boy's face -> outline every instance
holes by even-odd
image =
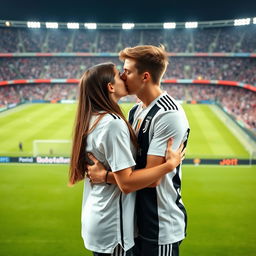
[[[140,90],[142,87],[143,74],[138,74],[138,71],[136,67],[135,68],[136,61],[132,59],[125,59],[123,68],[124,70],[124,71],[121,76],[121,78],[125,83],[126,88],[128,92],[128,94],[137,94]]]

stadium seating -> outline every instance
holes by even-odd
[[[1,39],[0,44],[0,53],[25,53],[24,57],[0,57],[0,81],[6,81],[24,79],[79,79],[86,69],[95,64],[112,60],[122,70],[122,65],[116,54],[122,48],[139,44],[151,44],[156,45],[163,44],[170,53],[183,53],[183,56],[170,56],[170,63],[163,79],[229,80],[247,84],[256,85],[256,62],[254,57],[239,57],[239,54],[247,53],[256,53],[256,25],[242,27],[203,28],[194,30],[179,29],[175,30],[167,30],[153,29],[128,31],[116,30],[97,30],[93,31],[83,30],[56,30],[16,28],[0,28]],[[256,96],[255,92],[240,88],[204,85],[162,85],[166,90],[177,99],[194,101],[207,100],[214,100],[218,102],[241,121],[245,123],[248,128],[255,130]],[[39,100],[53,101],[75,99],[77,94],[77,84],[57,84],[19,85],[0,86],[0,106],[24,101]],[[67,53],[59,57],[28,57],[26,54],[35,53],[48,53]],[[105,57],[100,56],[89,56],[83,57],[67,56],[68,53],[112,53],[116,55],[105,54]],[[203,56],[188,55],[191,53],[204,53],[211,54],[217,53],[238,54],[236,57]]]
[[[161,43],[166,46],[168,52],[256,52],[256,26],[237,27],[205,28],[187,31],[183,29],[175,30],[164,30],[160,29],[127,31],[117,30],[98,30],[94,31],[82,30],[56,30],[16,28],[0,28],[1,39],[0,44],[0,52],[117,52],[121,49],[127,46],[133,46],[139,44],[152,44],[157,45]]]

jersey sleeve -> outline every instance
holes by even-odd
[[[113,119],[108,125],[108,127],[106,127],[106,131],[103,139],[101,143],[102,148],[103,148],[106,159],[112,171],[115,172],[127,168],[135,166],[136,164],[134,160],[132,152],[130,136],[128,128],[125,122],[121,119]]]
[[[153,130],[153,136],[148,149],[148,155],[155,155],[164,157],[166,152],[167,144],[169,138],[174,138],[173,149],[176,150],[180,145],[180,144],[186,140],[187,133],[188,127],[189,129],[187,118],[179,111],[175,112],[165,112],[157,117],[154,123]]]

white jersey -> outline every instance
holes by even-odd
[[[117,185],[99,184],[92,184],[85,178],[82,208],[82,236],[84,240],[85,247],[92,251],[102,253],[112,253],[119,243],[126,251],[134,245],[134,215],[135,193],[131,193],[126,195],[121,192]],[[130,136],[128,128],[125,122],[119,116],[111,114],[106,114],[99,122],[96,127],[89,135],[87,139],[87,146],[86,151],[92,153],[99,161],[103,163],[105,167],[114,172],[130,167],[136,166],[132,153],[132,146],[130,140]],[[92,119],[91,124],[94,122],[95,118]]]
[[[138,234],[141,238],[161,245],[174,243],[180,241],[185,238],[186,222],[186,212],[181,199],[181,164],[177,168],[163,177],[160,184],[155,188],[147,188],[137,191],[136,200],[136,213],[138,221]],[[174,138],[173,149],[177,149],[181,143],[187,140],[189,132],[189,124],[183,109],[179,103],[166,93],[164,93],[157,98],[147,107],[143,109],[143,102],[139,103],[130,111],[129,120],[133,127],[138,137],[139,148],[136,161],[136,169],[145,168],[147,155],[165,156],[168,138]]]

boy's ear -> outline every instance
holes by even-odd
[[[115,90],[114,91],[114,86],[110,83],[108,83],[107,87],[109,92],[114,92]]]
[[[148,81],[150,78],[151,77],[149,72],[144,72],[143,75],[143,79],[144,81]]]

